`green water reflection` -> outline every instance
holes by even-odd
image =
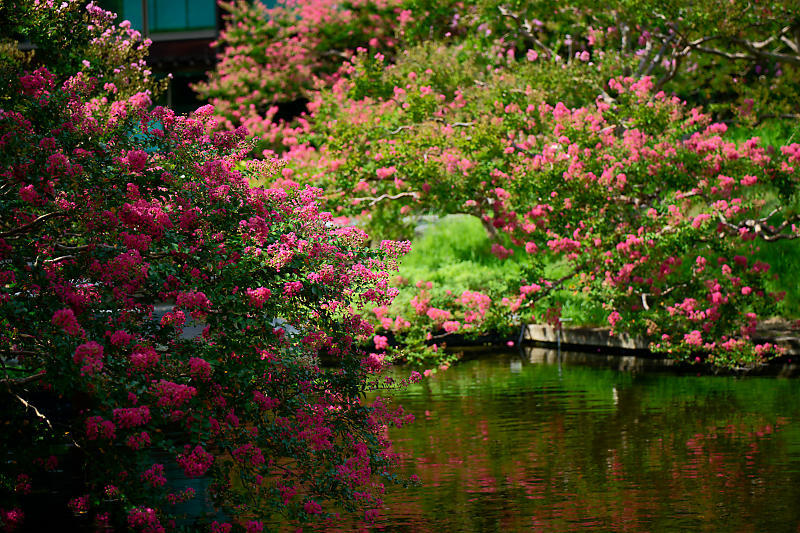
[[[505,354],[466,362],[395,395],[396,399],[418,419],[410,427],[390,431],[406,475],[419,475],[424,485],[409,490],[388,489],[382,519],[370,529],[393,531],[764,531],[798,531],[800,520],[800,381],[791,379],[690,376],[648,370],[638,373],[563,363],[530,363],[530,352],[523,357]]]

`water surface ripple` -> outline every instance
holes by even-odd
[[[541,353],[524,356],[504,354],[468,361],[393,395],[417,419],[411,426],[390,432],[405,475],[417,474],[423,483],[411,489],[388,488],[382,517],[370,530],[425,532],[560,531],[742,531],[797,532],[800,525],[800,381],[790,379],[679,375],[651,370],[639,373],[558,362],[542,362]]]

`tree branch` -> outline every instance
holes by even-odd
[[[740,44],[747,50],[751,52],[755,57],[753,58],[768,58],[779,62],[800,65],[800,56],[787,54],[773,51],[766,51],[756,47],[754,43],[741,39],[733,39],[732,42]]]
[[[732,61],[737,60],[747,60],[754,59],[752,55],[739,52],[735,53],[728,52],[714,48],[712,48],[701,46],[697,46],[692,49],[705,53],[719,56]]]
[[[23,385],[29,383],[41,380],[46,374],[43,372],[36,374],[19,378],[8,378],[0,379],[0,385],[4,385],[8,387],[15,386]]]
[[[413,128],[413,125],[403,125],[394,130],[387,130],[388,133],[393,135],[399,133],[404,130]]]
[[[354,198],[352,202],[359,203],[365,201],[370,200],[369,206],[373,206],[379,202],[383,200],[395,200],[404,197],[409,197],[418,198],[418,192],[406,192],[395,195],[384,194],[378,197],[368,197]]]
[[[759,115],[754,125],[754,126],[758,126],[765,121],[770,119],[777,118],[792,120],[800,120],[800,114],[787,113],[783,114],[771,114]]]
[[[498,6],[498,10],[502,16],[512,19],[517,25],[518,33],[545,52],[547,60],[548,59],[552,58],[554,54],[552,50],[542,42],[533,34],[532,27],[529,21],[521,19],[520,16],[514,13],[508,8],[504,6]]]
[[[77,258],[73,255],[66,255],[55,258],[44,260],[43,263],[47,263],[48,264],[52,263],[56,263],[70,259],[75,259]]]
[[[51,431],[55,431],[51,423],[47,417],[39,411],[36,407],[16,393],[12,393],[14,397],[20,401],[24,405],[26,409],[32,410],[38,418],[42,419],[50,429]]]
[[[800,237],[797,233],[784,233],[784,230],[792,226],[800,220],[800,213],[787,218],[779,225],[775,227],[768,224],[769,219],[780,212],[781,208],[776,208],[764,217],[757,219],[749,219],[737,224],[729,222],[725,216],[720,213],[717,214],[721,224],[727,229],[729,234],[734,235],[739,235],[740,230],[744,229],[765,241],[770,242],[781,240],[792,240]]]
[[[5,238],[14,236],[26,232],[49,219],[56,217],[66,216],[68,212],[60,211],[58,212],[52,212],[40,216],[28,223],[9,231],[0,233],[0,238]]]
[[[656,82],[653,92],[657,92],[661,90],[665,84],[674,78],[677,74],[683,61],[684,55],[677,54],[674,58],[670,70]]]

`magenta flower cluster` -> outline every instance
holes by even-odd
[[[369,510],[380,505],[381,479],[391,479],[393,460],[383,429],[402,414],[393,408],[368,405],[361,397],[374,370],[364,348],[375,330],[362,315],[370,305],[389,305],[394,294],[387,284],[395,258],[408,246],[386,244],[393,257],[367,247],[364,232],[339,229],[319,204],[320,190],[311,188],[264,189],[249,183],[271,178],[278,166],[239,164],[248,149],[244,130],[216,133],[213,109],[207,106],[186,117],[152,104],[153,85],[140,58],[147,48],[126,25],[114,28],[108,13],[70,1],[65,6],[30,1],[8,12],[36,44],[37,61],[98,47],[86,62],[69,59],[31,71],[20,57],[1,49],[0,172],[7,186],[0,187],[0,379],[11,400],[2,402],[3,449],[15,459],[2,462],[0,477],[13,481],[0,489],[0,527],[10,530],[37,516],[25,507],[25,494],[42,488],[63,469],[79,468],[81,482],[65,495],[76,520],[122,531],[163,532],[188,522],[199,529],[262,531],[265,526],[253,513],[278,513],[295,523],[327,518],[342,505]],[[35,33],[44,27],[71,27],[94,34],[95,40],[64,47]],[[215,522],[204,516],[187,516],[183,503],[197,498],[221,510]],[[337,468],[346,465],[355,475],[340,479]],[[185,490],[185,477],[202,481]]]

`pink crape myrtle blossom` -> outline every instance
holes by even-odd
[[[34,44],[28,54],[0,46],[0,173],[9,184],[0,191],[0,367],[14,371],[2,380],[14,400],[0,407],[0,444],[14,459],[0,464],[1,527],[37,529],[39,516],[26,495],[43,475],[75,476],[82,481],[63,488],[81,527],[94,523],[140,532],[166,532],[181,527],[177,519],[192,521],[189,529],[209,529],[201,516],[186,517],[178,505],[200,497],[230,519],[216,522],[219,531],[265,528],[252,517],[263,512],[320,521],[339,508],[370,509],[379,505],[380,481],[396,479],[384,427],[411,422],[409,416],[383,399],[374,406],[362,398],[384,368],[382,352],[373,357],[368,345],[376,330],[364,317],[374,307],[389,307],[397,291],[388,283],[407,244],[387,244],[383,250],[368,248],[369,238],[361,229],[337,227],[321,203],[322,190],[305,186],[267,188],[250,185],[275,178],[281,166],[239,164],[249,149],[244,128],[219,133],[212,106],[183,116],[153,104],[157,88],[143,59],[149,46],[127,23],[113,27],[113,16],[92,4],[24,1],[3,8],[21,37]],[[191,488],[180,488],[181,477],[204,478]],[[280,471],[288,459],[291,471]]]
[[[506,66],[483,75],[479,84],[427,100],[443,91],[446,73],[434,65],[424,75],[403,56],[394,64],[364,53],[352,60],[353,70],[320,98],[304,128],[320,149],[301,153],[287,164],[295,180],[324,185],[330,193],[330,209],[354,217],[373,231],[399,233],[402,220],[416,216],[461,214],[476,217],[487,231],[489,251],[500,261],[525,265],[519,279],[491,291],[470,289],[464,294],[446,294],[443,288],[404,286],[404,303],[375,316],[379,336],[391,332],[399,343],[409,342],[427,353],[454,334],[480,334],[545,317],[567,293],[586,302],[617,331],[633,333],[673,357],[691,360],[697,348],[714,352],[705,360],[718,365],[759,364],[778,352],[753,348],[750,311],[760,318],[774,313],[782,296],[769,290],[770,274],[753,260],[762,245],[800,236],[796,218],[785,204],[769,208],[762,198],[780,197],[785,184],[797,182],[794,145],[770,151],[754,138],[738,144],[727,139],[725,125],[715,124],[704,111],[656,89],[655,78],[619,76],[597,80],[610,97],[581,102],[565,94],[560,101],[535,88],[540,61],[513,63],[530,87],[524,91],[510,88]],[[374,77],[378,66],[384,67],[379,77],[392,92],[378,98],[355,89]],[[595,76],[589,56],[579,53],[565,68],[577,75]],[[544,274],[554,263],[564,268],[561,276],[548,278]],[[440,58],[453,51],[443,46],[426,52]],[[444,323],[459,321],[461,330],[442,331]],[[698,302],[690,311],[681,305],[687,296]],[[746,342],[733,348],[724,341],[733,336]],[[320,162],[331,163],[324,175],[315,170]],[[703,342],[697,347],[692,331],[700,331]],[[395,323],[400,316],[411,325],[400,328]],[[348,161],[344,167],[332,161]]]

